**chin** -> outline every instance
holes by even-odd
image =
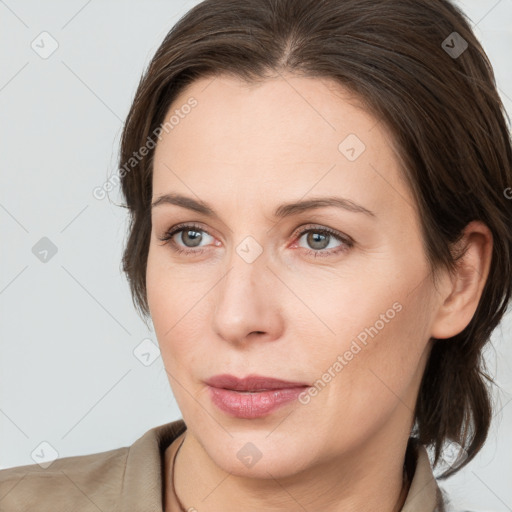
[[[265,430],[258,433],[242,432],[236,433],[231,430],[233,437],[220,440],[215,437],[200,440],[200,443],[213,461],[224,471],[230,473],[234,476],[263,479],[276,478],[285,478],[296,474],[311,465],[315,456],[302,449],[297,449],[297,444],[303,446],[307,444],[307,438],[300,442],[292,437],[288,432],[282,431],[280,435],[275,432],[268,436],[269,430]]]

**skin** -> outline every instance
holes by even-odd
[[[405,449],[413,422],[414,406],[433,337],[448,338],[463,330],[474,314],[488,273],[493,238],[484,224],[474,222],[467,226],[464,242],[470,246],[457,274],[441,273],[436,288],[423,250],[417,206],[403,179],[389,133],[349,91],[326,79],[282,75],[251,86],[226,75],[196,80],[174,100],[167,117],[193,96],[199,104],[157,143],[153,173],[153,201],[167,193],[178,193],[209,203],[220,218],[210,217],[170,203],[152,208],[152,230],[147,267],[148,303],[170,384],[188,429],[175,466],[175,488],[182,503],[201,512],[224,511],[396,511],[403,507],[402,472]],[[314,384],[346,352],[357,335],[374,324],[397,302],[402,308],[306,405],[295,401],[260,419],[240,419],[226,415],[211,402],[204,380],[214,375],[228,373],[240,377],[255,374]],[[373,216],[328,206],[279,219],[271,214],[282,203],[324,196],[344,197],[374,212]],[[183,222],[199,224],[203,236],[198,247],[187,235],[193,227],[174,235],[175,247],[203,250],[202,254],[179,255],[170,243],[159,240],[173,227]],[[337,147],[350,134],[356,134],[367,148],[355,161],[349,161]],[[237,253],[237,246],[250,235],[264,251],[250,264]],[[260,460],[248,469],[237,457],[237,452],[249,441],[263,454]],[[318,238],[320,228],[329,228],[353,239],[351,248],[334,237]],[[170,446],[166,453],[166,496],[170,495]],[[302,226],[314,231],[298,235]]]

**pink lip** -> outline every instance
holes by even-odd
[[[309,385],[302,382],[294,382],[255,375],[250,375],[241,379],[234,376],[224,374],[213,377],[204,382],[209,386],[211,401],[224,412],[236,417],[250,419],[266,415],[278,408],[296,399]]]

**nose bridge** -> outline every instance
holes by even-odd
[[[241,306],[256,308],[259,301],[258,297],[263,290],[262,282],[265,278],[264,274],[268,271],[262,246],[252,237],[247,237],[238,244],[232,247],[230,256],[228,260],[227,273],[220,288],[220,294],[218,306],[224,305],[232,308],[238,305]]]
[[[254,213],[246,210],[244,214],[238,218],[235,226],[231,230],[231,243],[227,245],[228,250],[227,261],[228,273],[224,287],[234,287],[234,290],[225,290],[227,291],[242,294],[247,291],[257,293],[261,279],[266,279],[265,274],[269,272],[266,266],[268,259],[268,249],[264,248],[265,241],[263,239],[265,235],[264,231],[258,231],[257,234],[248,229],[248,227],[257,225],[259,219],[254,219]]]
[[[258,241],[253,236],[247,236],[236,245],[232,246],[226,273],[220,284],[215,300],[214,317],[214,327],[218,334],[224,338],[233,341],[240,341],[253,331],[271,333],[277,335],[274,331],[279,324],[278,311],[272,306],[276,296],[268,291],[271,291],[269,280],[270,271],[267,267],[268,262],[265,251]]]

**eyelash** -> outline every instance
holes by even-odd
[[[323,234],[327,234],[333,237],[338,241],[343,243],[344,245],[328,251],[321,249],[322,250],[304,249],[306,253],[315,257],[322,256],[329,256],[344,252],[353,247],[354,243],[351,238],[329,228],[324,227],[320,228],[312,227],[307,227],[298,232],[295,236],[298,240],[305,234],[311,232]],[[164,242],[163,245],[170,241],[173,251],[179,254],[189,255],[191,254],[198,255],[204,252],[207,248],[195,249],[184,249],[177,245],[172,239],[175,234],[188,230],[193,231],[198,231],[212,236],[209,232],[203,229],[198,224],[180,224],[175,226],[165,233],[163,237],[159,237],[160,241]]]

